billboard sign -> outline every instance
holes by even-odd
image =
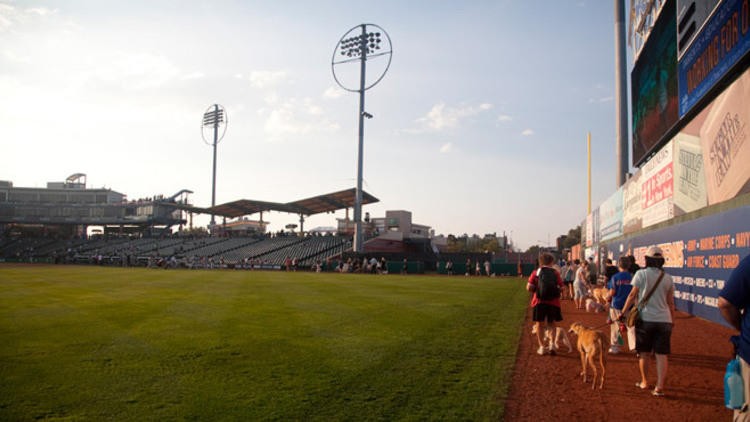
[[[600,228],[600,240],[603,241],[620,236],[623,232],[623,188],[621,187],[616,191],[606,200],[599,206]]]
[[[645,263],[645,253],[650,246],[657,245],[662,248],[665,254],[665,271],[673,277],[675,285],[675,306],[680,310],[714,322],[726,325],[717,307],[718,295],[732,271],[744,257],[750,254],[750,205],[741,207],[660,229],[624,240],[615,241],[607,244],[608,255],[615,259],[623,255],[633,255],[642,267]]]
[[[707,205],[707,198],[702,149],[699,136],[695,136],[683,131],[676,135],[672,140],[674,152],[673,158],[674,176],[674,195],[675,215],[679,215],[700,209]]]
[[[593,224],[593,214],[588,214],[585,221],[585,246],[593,246],[593,233],[594,229]]]
[[[642,217],[641,182],[642,171],[638,170],[623,186],[623,233],[630,233],[638,230],[642,228]]]
[[[675,0],[668,0],[664,5],[650,34],[631,72],[631,81],[633,152],[633,164],[638,165],[654,150],[659,147],[665,134],[678,122],[677,36]]]
[[[674,185],[673,148],[673,143],[670,141],[652,158],[642,167],[641,192],[642,216],[642,227],[646,227],[669,219],[674,217],[673,189]]]
[[[596,245],[600,242],[600,209],[596,207],[596,209],[592,211],[592,226],[593,240],[593,244]]]
[[[693,39],[692,43],[680,60],[678,65],[679,79],[679,117],[681,118],[714,86],[731,70],[750,49],[750,7],[748,0],[725,0],[719,4],[698,35]]]

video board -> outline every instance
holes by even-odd
[[[659,146],[664,136],[678,122],[677,38],[675,0],[668,0],[663,6],[646,42],[641,51],[631,73],[632,127],[632,152],[633,164],[637,166],[655,149]]]
[[[679,118],[683,117],[725,76],[731,71],[738,62],[750,52],[750,0],[725,0],[716,6],[712,14],[705,23],[699,33],[695,35],[685,52],[680,58],[678,66],[679,76]]]

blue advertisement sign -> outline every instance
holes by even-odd
[[[642,267],[645,263],[645,253],[650,246],[657,245],[664,251],[666,262],[664,268],[672,277],[675,285],[675,305],[677,309],[728,327],[717,307],[718,296],[730,274],[740,261],[750,253],[750,205],[741,207],[675,225],[630,238],[606,244],[608,256],[614,260],[624,255],[633,255]]]
[[[620,236],[623,232],[623,188],[621,187],[616,191],[605,201],[600,205],[599,210],[600,225],[599,229],[600,233],[600,240],[603,241]]]
[[[724,0],[717,8],[678,63],[679,117],[681,118],[750,50],[750,8],[747,0]]]

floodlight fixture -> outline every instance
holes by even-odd
[[[211,204],[212,208],[215,206],[216,176],[217,144],[222,140],[226,132],[228,122],[226,116],[226,112],[223,106],[215,104],[208,107],[203,116],[202,129],[202,138],[205,143],[213,147],[213,160],[212,183],[212,200]],[[209,142],[206,135],[207,130],[211,139],[210,132],[213,132],[213,141]],[[211,213],[211,226],[215,226],[215,216]],[[220,134],[219,128],[222,129]]]
[[[360,24],[347,31],[340,39],[334,49],[331,65],[334,79],[339,86],[345,90],[352,92],[358,92],[360,97],[358,118],[359,122],[357,171],[357,184],[355,196],[354,214],[355,232],[353,244],[353,252],[362,252],[363,241],[362,224],[362,198],[364,118],[372,119],[373,115],[364,111],[365,92],[380,82],[390,67],[392,56],[392,44],[389,36],[382,28],[374,24]],[[349,86],[336,71],[344,71],[341,66],[359,62],[359,79],[358,88],[353,82]],[[384,66],[371,83],[367,83],[366,70],[366,62],[375,60],[386,61]],[[385,36],[381,39],[381,33]]]

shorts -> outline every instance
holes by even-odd
[[[562,321],[561,311],[559,307],[553,305],[542,303],[540,303],[533,307],[533,321],[538,322],[544,322],[545,320],[548,322],[555,322]]]
[[[582,299],[587,297],[588,293],[585,284],[581,282],[577,281],[578,282],[574,282],[574,298],[577,299]]]
[[[652,351],[656,353],[666,355],[671,353],[671,344],[670,342],[673,323],[643,321],[636,326],[636,351],[640,353],[647,353]]]

